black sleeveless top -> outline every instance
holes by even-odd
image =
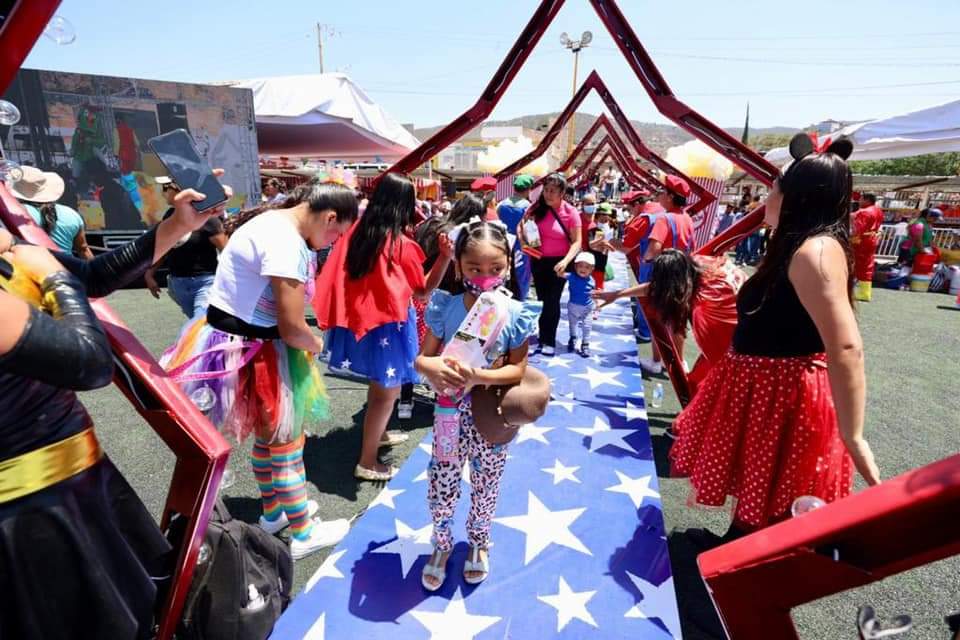
[[[733,337],[733,349],[738,354],[773,357],[794,357],[822,353],[825,348],[814,322],[801,303],[785,271],[775,279],[764,300],[764,292],[754,277],[748,280],[740,290],[737,301],[738,324]]]

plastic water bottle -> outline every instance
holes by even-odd
[[[216,395],[210,387],[204,385],[195,389],[190,395],[190,399],[200,411],[209,417],[210,413],[216,405],[217,401]],[[236,481],[236,475],[231,469],[225,469],[221,478],[219,489],[221,492],[233,486]]]
[[[817,509],[826,505],[826,502],[817,496],[806,495],[796,498],[791,507],[791,513],[792,517],[796,517]]]
[[[652,408],[659,408],[662,406],[664,397],[664,388],[662,384],[658,382],[655,386],[652,394],[650,403]]]

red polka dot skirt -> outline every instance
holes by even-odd
[[[428,330],[424,316],[427,303],[419,300],[418,298],[414,297],[412,303],[415,310],[417,321],[417,325],[418,345],[422,346],[425,337]]]
[[[707,506],[724,506],[729,495],[735,498],[734,521],[752,528],[764,527],[788,516],[795,497],[814,494],[828,502],[847,496],[852,488],[854,465],[840,438],[824,354],[791,358],[776,358],[740,355],[731,350],[710,372],[691,402],[676,419],[674,426],[679,435],[670,453],[673,475],[690,478],[694,502]]]

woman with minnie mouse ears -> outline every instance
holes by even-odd
[[[721,507],[730,495],[736,499],[729,538],[739,536],[789,517],[795,498],[812,494],[828,502],[847,496],[851,490],[855,468],[871,486],[880,482],[879,471],[864,435],[865,384],[863,347],[852,305],[853,263],[849,239],[852,175],[846,160],[854,149],[850,140],[840,139],[818,150],[807,136],[799,133],[789,145],[793,160],[775,181],[766,200],[765,221],[773,230],[766,255],[755,274],[741,287],[737,302],[738,323],[731,350],[711,371],[695,397],[674,422],[679,437],[670,454],[674,474],[689,477],[697,503]]]

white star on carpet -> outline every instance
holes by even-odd
[[[502,617],[468,614],[461,590],[458,590],[443,612],[410,610],[409,614],[413,617],[429,631],[431,640],[472,640],[478,634],[500,621]]]
[[[425,442],[422,442],[417,446],[429,456],[432,456],[432,443]]]
[[[344,359],[341,363],[340,368],[349,370],[352,364],[352,362],[348,359]]]
[[[522,425],[518,430],[517,443],[523,442],[529,440],[535,440],[546,444],[550,444],[545,435],[547,432],[552,431],[555,427],[538,427],[534,424]]]
[[[423,555],[429,555],[433,550],[431,539],[433,525],[429,524],[419,529],[414,530],[397,518],[395,524],[397,539],[387,543],[371,551],[371,553],[384,554],[396,554],[400,556],[402,575],[405,579],[418,558]]]
[[[572,619],[578,619],[595,627],[599,626],[586,607],[586,603],[595,595],[596,591],[574,592],[562,576],[559,579],[559,590],[557,594],[549,596],[538,596],[538,599],[557,610],[557,630],[558,634]]]
[[[628,343],[636,343],[636,337],[631,334],[619,334],[610,337],[613,339]]]
[[[608,385],[620,387],[625,387],[625,385],[617,379],[620,374],[618,371],[610,371],[604,372],[597,370],[592,367],[588,366],[586,373],[577,374],[573,374],[569,377],[576,378],[580,378],[588,381],[592,390],[602,385]]]
[[[389,339],[385,337],[380,340],[379,344],[381,348],[385,348],[389,346]]]
[[[556,355],[547,360],[542,364],[546,367],[558,367],[569,368],[572,360],[567,359],[557,355]]]
[[[642,596],[642,600],[625,613],[625,617],[646,619],[655,618],[659,619],[664,625],[673,638],[681,638],[681,629],[672,576],[666,580],[660,586],[656,586],[626,571],[628,576]]]
[[[303,637],[303,640],[325,640],[325,612],[321,614]]]
[[[606,491],[621,493],[628,495],[633,503],[635,508],[639,508],[646,497],[656,498],[660,499],[660,494],[649,487],[653,479],[652,475],[642,476],[638,478],[632,478],[624,474],[617,470],[615,472],[620,481],[620,484],[606,488]]]
[[[619,407],[611,409],[615,412],[625,417],[628,421],[636,419],[641,419],[645,420],[648,418],[646,408],[641,405],[634,404],[628,400],[625,407]]]
[[[604,446],[611,445],[635,454],[638,453],[632,446],[625,442],[625,438],[637,432],[636,430],[624,429],[612,429],[601,417],[595,417],[594,426],[591,428],[571,428],[571,430],[591,438],[589,450],[594,453]]]
[[[394,367],[390,367],[386,369],[386,374],[388,378],[392,378],[396,377],[396,370]]]
[[[526,565],[551,544],[561,545],[592,556],[592,552],[569,529],[573,522],[585,512],[587,508],[580,508],[552,511],[545,507],[532,491],[528,491],[528,512],[524,515],[495,518],[494,521],[502,525],[521,531],[526,535],[524,564]]]
[[[394,498],[405,492],[405,489],[391,489],[386,486],[368,506],[368,510],[380,505],[390,508],[395,510]]]
[[[344,574],[336,567],[336,562],[348,551],[344,549],[330,554],[316,571],[309,579],[304,588],[304,593],[309,592],[315,585],[318,581],[325,577],[336,578],[344,578]]]
[[[565,480],[580,483],[580,479],[576,478],[575,473],[580,467],[576,466],[568,467],[562,464],[559,459],[555,459],[555,465],[551,468],[543,468],[542,471],[551,475],[554,481],[553,484],[556,485]]]
[[[571,413],[572,413],[575,405],[574,397],[574,393],[573,392],[563,395],[559,395],[553,398],[550,403],[553,406],[559,407],[564,409]]]

